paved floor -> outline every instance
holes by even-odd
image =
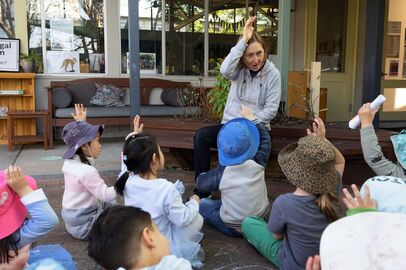
[[[66,149],[64,145],[59,144],[52,150],[43,150],[40,144],[15,147],[14,152],[8,152],[6,146],[0,146],[0,170],[12,162],[22,167],[24,173],[34,176],[37,180],[39,186],[44,188],[52,206],[60,217],[63,188],[63,178],[61,172],[62,161],[61,157]],[[205,224],[203,230],[205,236],[202,243],[206,256],[204,269],[277,269],[263,257],[243,239],[231,238],[216,231],[212,226]],[[87,255],[87,242],[74,239],[65,231],[61,217],[60,222],[55,230],[38,242],[43,244],[50,243],[58,243],[64,246],[73,256],[78,265],[78,269],[97,269],[96,264]],[[120,167],[119,160],[122,144],[122,140],[107,140],[102,142],[103,147],[101,155],[95,164],[99,171],[108,184],[113,184]],[[180,169],[176,169],[178,165],[175,158],[166,151],[165,156],[167,165],[173,169],[161,171],[161,176],[172,181],[183,179],[186,189],[185,199],[191,194],[194,187],[194,172]],[[271,189],[270,197],[274,198],[278,193],[289,191],[292,187],[282,184],[274,184]]]

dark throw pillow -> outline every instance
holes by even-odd
[[[169,106],[180,107],[185,106],[187,101],[187,96],[186,89],[176,88],[174,89],[164,89],[161,94],[161,98],[162,102]]]
[[[52,97],[52,104],[57,108],[66,108],[70,106],[72,102],[72,95],[70,91],[65,88],[56,88],[53,90]]]
[[[82,104],[86,107],[92,106],[90,102],[90,99],[95,95],[96,91],[96,87],[94,82],[85,82],[87,83],[67,84],[66,85],[66,89],[68,89],[72,95],[72,103],[74,104],[78,103]]]
[[[96,106],[105,106],[109,107],[116,106],[125,106],[123,99],[126,90],[115,86],[113,85],[105,85],[97,84],[96,82],[96,86],[97,90],[94,96],[91,98],[90,103]]]

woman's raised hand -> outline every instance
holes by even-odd
[[[250,17],[246,22],[244,27],[243,38],[246,43],[250,40],[254,31],[254,28],[253,23],[255,22],[256,18],[256,16],[252,16],[254,17]]]

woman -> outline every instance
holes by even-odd
[[[255,32],[253,25],[256,19],[255,16],[249,18],[245,25],[243,34],[239,41],[232,49],[221,65],[220,71],[225,77],[231,81],[230,89],[221,124],[207,127],[197,130],[194,136],[194,150],[195,178],[201,173],[210,170],[210,147],[217,148],[217,135],[223,124],[235,118],[242,117],[241,110],[245,108],[252,110],[256,119],[264,124],[266,128],[270,131],[270,122],[275,116],[278,110],[281,93],[281,85],[279,72],[272,62],[267,59],[268,54],[266,45],[264,39]],[[207,197],[209,194],[200,193],[196,192],[200,197]]]

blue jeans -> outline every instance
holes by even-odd
[[[235,237],[242,237],[242,234],[236,230],[225,225],[220,216],[220,208],[222,204],[221,200],[214,200],[203,198],[200,202],[199,211],[201,215],[217,229],[223,233],[230,236]]]

